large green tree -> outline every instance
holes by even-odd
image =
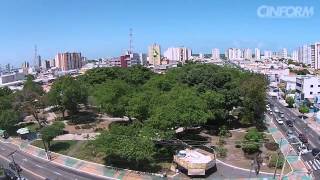
[[[63,130],[65,126],[63,122],[57,121],[51,125],[44,127],[40,130],[41,137],[43,141],[47,143],[48,146],[46,147],[50,148],[51,142],[54,138],[63,133]]]
[[[45,93],[40,85],[34,82],[32,76],[28,76],[23,88],[22,91],[15,93],[16,101],[16,105],[14,106],[20,108],[21,111],[27,114],[32,115],[37,122],[38,122],[39,126],[43,126],[44,120],[39,117],[39,114],[41,110],[45,107],[45,100],[44,95]]]
[[[55,81],[53,84],[51,89],[48,95],[48,99],[50,104],[58,107],[58,108],[64,116],[65,115],[65,111],[67,110],[72,114],[76,113],[78,110],[79,104],[85,104],[87,103],[88,93],[86,86],[82,84],[70,76],[63,76]]]

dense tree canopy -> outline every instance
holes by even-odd
[[[48,99],[50,104],[58,107],[58,108],[62,113],[64,116],[64,113],[67,109],[71,114],[77,113],[79,104],[86,104],[87,102],[88,92],[86,86],[80,83],[70,76],[63,76],[55,81],[53,84],[51,89],[48,95]]]
[[[156,140],[175,138],[174,130],[180,127],[190,127],[204,125],[210,123],[218,126],[227,125],[230,119],[234,120],[243,125],[252,125],[262,128],[263,124],[265,105],[266,80],[263,76],[232,68],[213,65],[188,64],[181,67],[173,69],[161,75],[153,73],[151,71],[140,66],[129,68],[99,68],[91,70],[84,75],[78,78],[82,84],[88,85],[92,93],[91,104],[96,106],[102,111],[114,116],[127,116],[135,122],[129,125],[117,125],[111,126],[110,130],[102,134],[95,142],[99,150],[111,156],[117,156],[135,161],[152,160],[157,151],[154,147]],[[235,118],[233,114],[235,110],[240,111]]]

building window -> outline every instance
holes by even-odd
[[[317,86],[320,87],[320,85]]]
[[[313,88],[313,85],[310,85],[311,88]]]
[[[320,94],[320,92],[317,93]]]
[[[314,92],[310,92],[310,95],[314,94],[312,93]]]

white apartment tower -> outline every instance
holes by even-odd
[[[252,50],[250,49],[245,49],[244,52],[244,59],[249,60],[253,59],[252,58]]]
[[[227,51],[229,61],[230,60],[241,60],[243,56],[242,53],[241,49],[235,48],[229,48]]]
[[[261,52],[259,48],[255,48],[255,58],[256,60],[260,60],[261,58]]]
[[[220,50],[218,48],[214,48],[213,50],[212,48],[212,59],[216,60],[219,59],[220,59]]]
[[[283,48],[281,54],[281,58],[283,58],[287,59],[288,55],[288,52],[286,48]]]
[[[298,61],[298,51],[296,50],[294,50],[291,55],[291,59],[294,61]]]
[[[165,57],[169,60],[180,62],[181,62],[185,63],[184,62],[190,59],[191,55],[191,49],[189,49],[185,47],[170,47],[172,48],[168,48],[164,53],[164,57]]]
[[[312,62],[314,62],[311,64],[314,64],[314,69],[320,69],[320,42],[318,42],[314,44],[314,54],[312,58]]]

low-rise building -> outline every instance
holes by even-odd
[[[320,95],[320,78],[317,76],[310,75],[307,75],[303,76],[297,76],[296,81],[296,96],[297,100],[302,101],[306,99],[315,99],[313,98],[317,95]]]

